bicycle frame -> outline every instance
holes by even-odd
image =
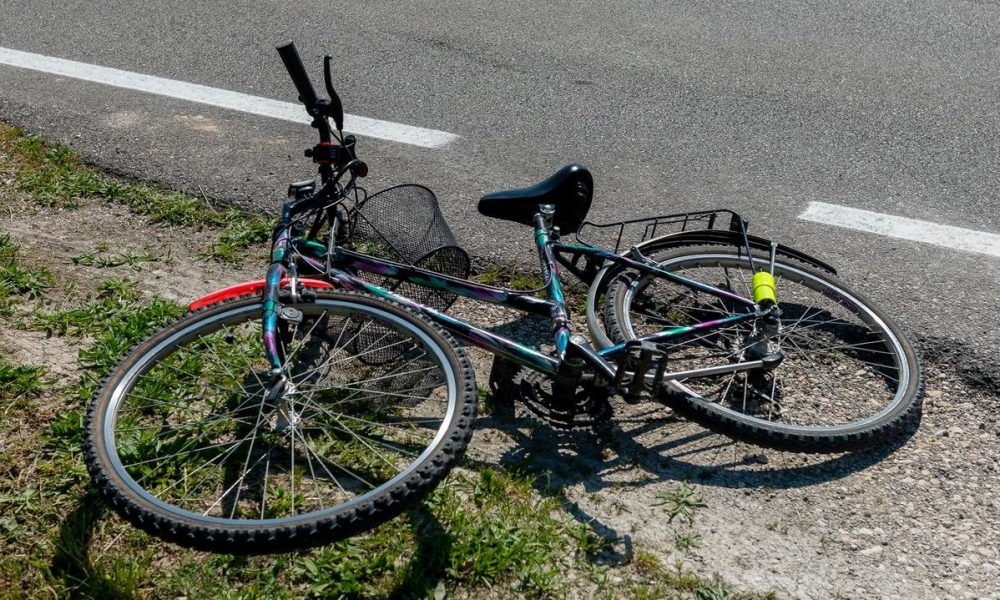
[[[550,376],[562,374],[567,357],[581,358],[598,373],[613,381],[618,374],[618,363],[629,346],[621,343],[595,352],[584,338],[572,335],[559,272],[559,255],[564,254],[585,255],[628,267],[643,273],[665,278],[690,288],[743,306],[747,311],[719,319],[668,329],[638,338],[637,342],[663,342],[763,317],[771,310],[762,308],[750,300],[727,290],[692,280],[658,268],[653,264],[587,245],[558,243],[550,237],[551,214],[538,213],[535,220],[534,235],[540,263],[545,279],[545,298],[477,283],[355,252],[332,244],[328,246],[307,238],[289,236],[291,211],[286,208],[272,246],[272,262],[264,288],[264,345],[275,376],[280,375],[283,362],[278,345],[279,293],[283,281],[290,284],[294,296],[299,266],[311,276],[320,276],[337,288],[365,292],[403,305],[422,314],[470,344]],[[351,270],[376,274],[488,303],[501,305],[526,313],[549,317],[553,321],[554,356],[496,334],[352,275]],[[674,373],[658,373],[659,378],[682,379],[760,368],[765,363],[755,360]]]

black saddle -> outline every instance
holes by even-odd
[[[593,177],[587,168],[578,164],[571,164],[564,167],[546,180],[529,187],[492,193],[483,196],[478,203],[478,211],[485,216],[512,221],[528,225],[534,225],[533,218],[542,203],[556,206],[552,223],[564,233],[576,233],[586,216],[592,202],[593,184]]]

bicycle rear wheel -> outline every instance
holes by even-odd
[[[773,371],[751,371],[664,383],[671,392],[662,398],[678,412],[709,427],[756,444],[785,450],[808,451],[854,450],[886,441],[906,427],[919,414],[922,392],[922,374],[916,352],[902,331],[872,302],[827,273],[779,258],[775,265],[781,320],[780,333],[766,342],[769,352],[781,351],[785,360]],[[611,338],[619,342],[673,327],[718,319],[745,308],[657,276],[641,276],[633,272],[620,275],[609,287],[604,314]],[[685,370],[747,360],[763,341],[757,323],[747,322],[662,344],[667,353],[669,371]],[[694,247],[663,252],[653,257],[659,268],[750,297],[752,273],[746,259],[729,247]]]
[[[285,305],[301,312],[301,320],[284,322],[281,345],[289,378],[281,389],[273,385],[261,342],[261,297],[254,296],[214,305],[180,319],[139,344],[113,369],[89,407],[85,431],[85,455],[91,476],[110,504],[132,524],[172,542],[203,549],[241,553],[273,552],[319,545],[374,527],[403,511],[427,493],[458,462],[471,436],[476,390],[472,368],[460,347],[448,335],[407,309],[358,294],[323,292],[314,301]]]

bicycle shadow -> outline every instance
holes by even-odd
[[[666,407],[640,407],[647,412],[614,421],[601,431],[558,429],[523,411],[516,415],[481,417],[476,429],[493,429],[511,438],[510,447],[498,459],[500,466],[530,475],[539,494],[560,499],[565,511],[604,542],[606,549],[592,559],[602,564],[621,565],[632,561],[632,540],[630,533],[617,530],[603,521],[600,514],[589,512],[565,495],[563,488],[579,486],[588,494],[614,490],[613,500],[621,491],[666,482],[686,482],[727,489],[799,489],[844,478],[879,463],[902,446],[916,430],[915,425],[891,443],[877,449],[831,455],[806,455],[767,450],[730,439],[673,416]]]
[[[516,400],[515,412],[481,417],[476,429],[494,429],[510,438],[509,448],[497,460],[501,466],[526,473],[535,480],[535,489],[543,495],[560,497],[566,511],[615,549],[599,557],[603,561],[618,563],[631,561],[631,539],[628,533],[619,532],[565,497],[561,489],[578,485],[587,493],[635,488],[663,482],[688,482],[725,489],[798,489],[842,479],[879,463],[903,446],[917,430],[919,419],[901,435],[877,449],[837,454],[804,454],[776,451],[733,440],[680,418],[666,406],[653,402],[631,405],[618,398],[613,401],[614,418],[598,431],[560,429],[528,411]],[[549,334],[544,320],[525,316],[489,329],[495,333],[525,341],[537,347],[546,343]]]
[[[48,576],[64,585],[62,592],[67,598],[132,598],[134,593],[128,584],[117,580],[114,572],[94,563],[91,549],[98,524],[111,513],[98,492],[92,489],[80,498],[76,506],[62,521],[57,539],[57,549],[48,567]],[[454,538],[442,525],[425,503],[418,503],[400,518],[407,519],[413,529],[414,549],[408,561],[395,567],[401,574],[388,597],[399,598],[423,598],[432,596],[441,581],[445,579]],[[248,564],[253,555],[230,555],[227,568],[236,568]],[[307,555],[310,550],[274,554],[276,558]],[[191,551],[206,556],[210,553]]]
[[[76,506],[62,521],[56,543],[56,551],[50,563],[48,575],[64,584],[70,598],[120,598],[129,597],[130,593],[119,585],[115,578],[102,570],[95,567],[90,559],[90,547],[96,525],[108,512],[104,501],[95,490],[91,490],[80,498]]]

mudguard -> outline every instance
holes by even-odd
[[[727,230],[707,230],[707,229],[681,232],[644,241],[635,247],[643,254],[648,255],[662,250],[697,245],[743,246],[741,233]],[[593,342],[599,348],[606,348],[613,344],[604,331],[599,318],[597,302],[606,290],[610,278],[622,267],[612,264],[602,268],[595,276],[588,291],[587,308],[587,321]],[[802,262],[819,270],[836,275],[836,270],[830,265],[801,251],[779,244],[776,255],[786,257]],[[771,240],[747,234],[747,240],[752,250],[758,250],[769,255],[771,246]]]
[[[650,239],[635,246],[644,254],[670,248],[694,245],[728,245],[742,247],[741,233],[727,230],[705,230],[688,231],[666,236]],[[807,264],[815,268],[833,275],[837,274],[834,267],[818,259],[791,247],[779,244],[777,253],[781,256],[785,256]],[[747,234],[747,238],[751,249],[759,250],[770,253],[771,240]]]
[[[265,279],[237,284],[212,292],[188,304],[188,311],[193,311],[233,298],[261,292],[265,286]],[[335,287],[327,281],[307,278],[301,278],[297,281],[307,288],[320,289],[329,289]],[[283,278],[280,285],[286,285],[290,282],[290,278]]]

